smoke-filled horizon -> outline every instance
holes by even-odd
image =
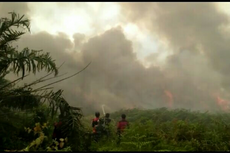
[[[229,15],[218,8],[216,3],[158,3],[154,2],[142,3],[117,3],[113,7],[109,4],[105,3],[72,3],[74,4],[64,3],[46,4],[38,3],[37,8],[31,3],[5,3],[0,3],[0,8],[1,16],[7,17],[7,11],[16,11],[17,13],[24,14],[31,19],[32,34],[28,33],[17,42],[19,49],[26,47],[33,49],[42,49],[46,52],[49,52],[56,61],[58,65],[65,62],[60,70],[60,74],[64,73],[73,74],[92,62],[88,68],[77,76],[54,85],[55,89],[63,89],[65,98],[71,105],[82,107],[84,112],[101,111],[101,105],[106,104],[105,108],[107,112],[136,107],[147,109],[163,107],[173,108],[183,108],[195,110],[228,110],[230,100],[229,87],[230,50]],[[66,30],[59,31],[57,24],[61,24],[62,18],[68,17],[68,9],[72,11],[73,22],[71,24],[71,18],[67,18],[70,31]],[[28,78],[25,78],[25,82],[30,82],[46,73],[42,72],[35,75],[31,74]],[[45,11],[38,15],[37,9],[43,6]],[[78,12],[81,15],[75,17],[79,19],[75,24],[74,11]],[[42,23],[46,25],[48,29],[42,29]],[[13,75],[8,75],[9,80],[16,77]],[[48,32],[53,27],[57,32]],[[115,15],[113,19],[106,17],[106,13],[112,17]],[[81,27],[83,32],[79,32],[78,25]],[[47,13],[46,18],[42,16],[44,12]],[[60,17],[58,21],[54,16]],[[79,20],[81,16],[84,20]],[[60,14],[57,13],[59,8]],[[89,22],[82,22],[85,20]]]

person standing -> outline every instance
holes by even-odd
[[[110,117],[110,114],[108,113],[106,113],[105,117],[104,121],[105,119],[105,125],[108,126],[110,124],[111,120],[109,117]]]
[[[118,141],[118,145],[120,143],[120,139],[121,135],[124,131],[125,128],[129,128],[129,123],[126,119],[126,115],[124,114],[121,115],[121,120],[118,122],[117,127]]]
[[[95,115],[95,117],[92,121],[93,134],[94,133],[96,133],[96,126],[98,125],[100,117],[100,113],[98,112],[96,112]]]
[[[108,114],[107,112],[103,120],[104,122],[105,129],[105,133],[107,137],[108,138],[110,134],[110,127],[111,119],[109,118],[110,116],[109,112]]]
[[[118,122],[117,129],[118,134],[124,133],[123,132],[126,127],[129,127],[129,123],[126,119],[126,115],[124,114],[122,114],[121,117],[122,119]]]

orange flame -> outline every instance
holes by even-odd
[[[173,96],[171,92],[167,90],[164,90],[165,95],[168,97],[168,107],[172,108],[173,102]]]
[[[126,107],[126,109],[132,109],[136,108],[136,105],[134,104],[127,104]]]
[[[217,96],[216,101],[217,99],[217,103],[221,108],[221,109],[225,111],[229,109],[229,101],[225,100],[221,98],[219,97],[221,96]]]

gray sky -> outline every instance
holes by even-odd
[[[91,61],[93,63],[83,72],[80,75],[55,85],[56,89],[60,88],[64,89],[64,96],[72,105],[81,107],[86,111],[100,109],[101,105],[105,103],[107,111],[137,107],[146,108],[168,107],[169,108],[187,108],[195,110],[209,110],[228,109],[230,97],[229,90],[230,58],[230,31],[229,27],[230,11],[230,3],[158,3],[154,2],[142,3],[112,3],[114,2],[102,3],[97,2],[89,3],[79,3],[75,2],[67,3],[34,3],[11,3],[1,2],[0,7],[1,16],[6,17],[8,11],[15,11],[31,19],[31,32],[22,37],[17,43],[19,48],[28,47],[32,49],[42,49],[46,52],[50,52],[58,64],[65,63],[60,72],[71,74],[79,70]],[[28,82],[36,79],[32,75],[24,81]],[[36,76],[37,78],[43,74],[41,73]],[[10,79],[15,76],[9,76]]]

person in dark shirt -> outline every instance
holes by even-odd
[[[94,134],[95,138],[95,141],[98,142],[104,135],[105,137],[106,131],[104,124],[104,120],[103,119],[99,119],[99,123],[98,124],[95,128],[96,129],[96,133]]]
[[[105,129],[105,134],[107,135],[107,139],[109,137],[110,133],[110,128],[109,127],[111,120],[109,117],[110,117],[110,114],[108,113],[106,113],[104,120],[103,118]]]
[[[110,114],[108,113],[106,113],[105,117],[104,121],[105,119],[105,125],[109,126],[108,125],[110,124],[111,120],[109,117],[110,117]]]

